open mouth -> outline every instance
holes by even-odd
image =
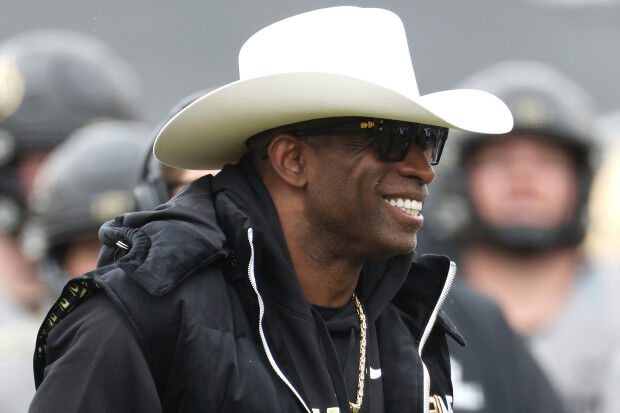
[[[384,198],[384,201],[392,206],[397,208],[410,215],[416,217],[422,215],[420,214],[422,207],[422,202],[410,199],[394,198]]]

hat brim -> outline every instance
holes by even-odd
[[[482,91],[465,89],[443,91],[421,96],[406,96],[388,88],[354,77],[329,73],[285,73],[237,81],[217,89],[198,99],[174,116],[160,131],[154,145],[154,154],[159,161],[170,166],[186,169],[220,169],[224,164],[238,161],[246,151],[245,141],[257,133],[283,125],[314,119],[333,117],[354,116],[372,117],[424,123],[482,133],[498,134],[510,131],[513,125],[512,115],[506,105],[494,95]]]

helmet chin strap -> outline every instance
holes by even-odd
[[[498,248],[517,255],[535,255],[556,249],[570,247],[575,247],[580,244],[584,237],[584,232],[583,227],[572,222],[559,227],[551,228],[511,227],[494,227],[483,224],[480,224],[475,234],[471,234],[473,239],[481,243]]]

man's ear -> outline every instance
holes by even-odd
[[[268,155],[268,159],[275,174],[288,184],[294,187],[300,188],[305,186],[307,182],[305,157],[304,148],[305,144],[300,140],[292,135],[283,133],[276,136],[269,145],[267,151]]]

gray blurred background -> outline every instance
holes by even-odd
[[[237,54],[244,41],[259,28],[284,17],[322,7],[347,4],[388,8],[400,15],[405,24],[421,93],[428,93],[452,87],[466,76],[496,61],[527,58],[550,63],[584,85],[597,100],[598,109],[602,114],[620,109],[620,0],[477,0],[355,1],[279,0],[247,1],[202,1],[188,0],[176,3],[160,1],[127,1],[112,0],[105,2],[66,0],[25,0],[20,2],[5,2],[0,15],[0,39],[31,29],[42,28],[67,28],[94,35],[106,42],[135,68],[142,78],[145,99],[144,114],[152,122],[160,120],[174,103],[191,92],[206,87],[222,85],[238,78]],[[368,59],[380,59],[382,51],[378,50]]]

